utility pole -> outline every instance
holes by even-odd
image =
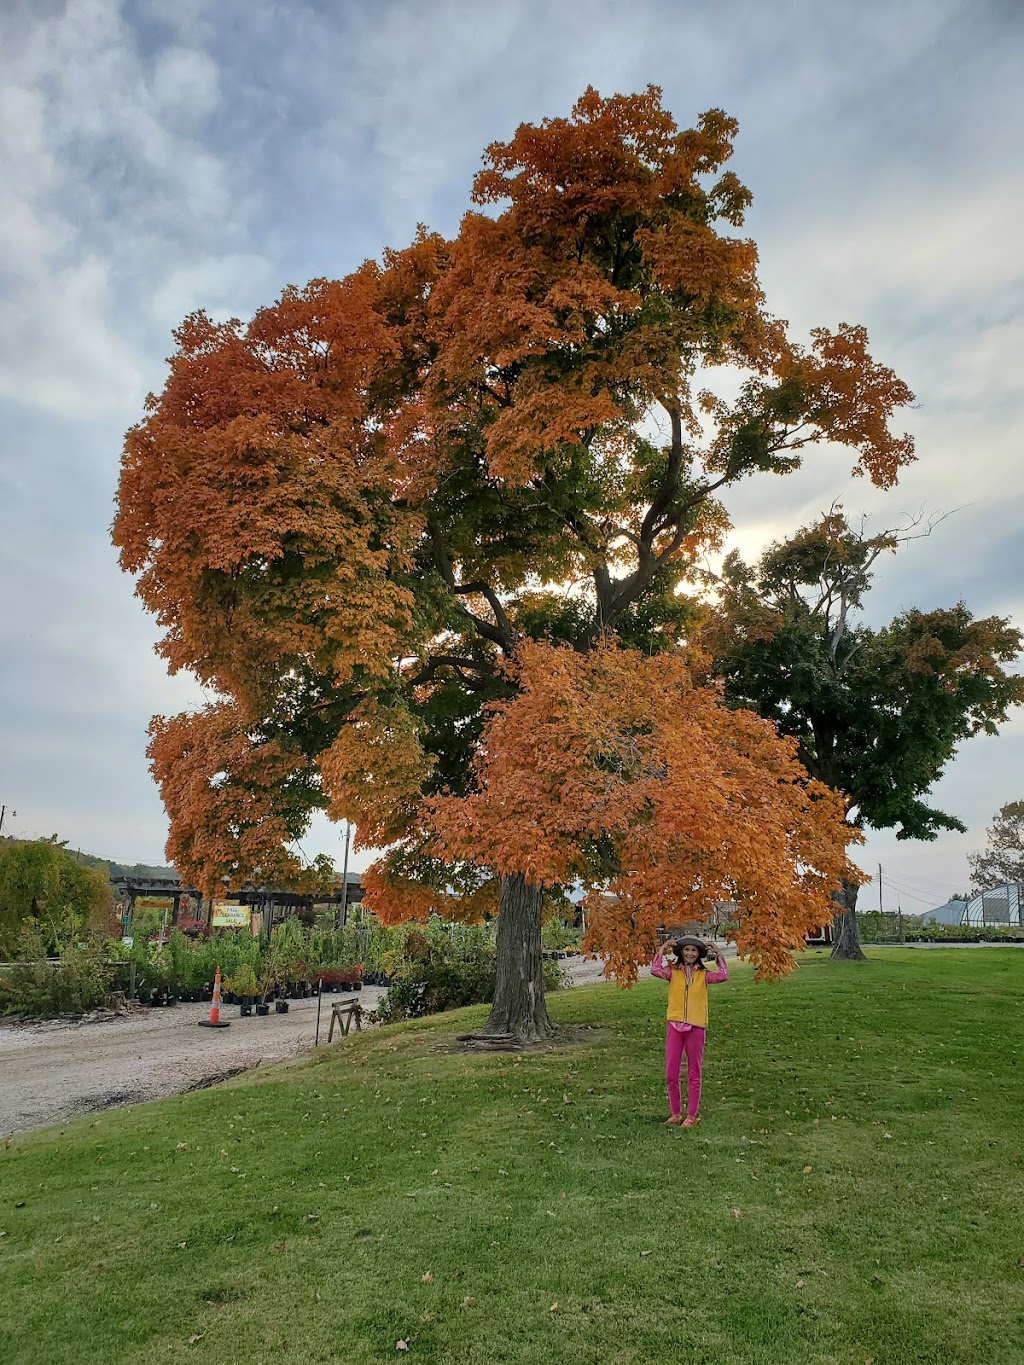
[[[340,927],[344,928],[347,920],[348,888],[348,871],[351,834],[351,822],[345,821],[345,835],[344,854],[342,900],[340,918]]]
[[[0,835],[2,831],[4,819],[7,809],[5,804],[0,806]],[[12,810],[11,813],[12,817],[18,816],[16,811]]]
[[[882,866],[879,862],[878,867],[878,881],[879,903],[879,910],[881,914],[883,912],[882,899]]]
[[[901,905],[898,901],[899,934],[900,941],[901,945],[905,945],[904,925],[903,921]]]

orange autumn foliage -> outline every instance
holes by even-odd
[[[568,884],[578,880],[589,891],[587,949],[604,955],[608,974],[629,985],[657,946],[659,925],[681,919],[706,919],[718,900],[736,901],[735,944],[765,978],[792,970],[792,952],[811,928],[831,918],[831,892],[841,878],[863,879],[844,854],[851,837],[841,796],[809,778],[796,758],[796,745],[751,712],[728,709],[715,689],[693,687],[684,660],[674,653],[649,658],[607,642],[585,658],[566,648],[533,642],[523,645],[515,662],[516,696],[493,707],[476,764],[478,790],[464,798],[441,796],[428,803],[429,819],[446,855],[537,882]]]
[[[183,877],[209,896],[221,892],[225,875],[234,890],[248,880],[299,890],[319,890],[333,878],[327,861],[306,865],[286,847],[294,836],[295,782],[302,782],[305,766],[300,756],[286,753],[278,741],[262,742],[249,731],[242,713],[229,701],[171,718],[155,717],[150,727],[150,766],[171,822],[166,854]]]
[[[409,710],[399,706],[385,706],[370,698],[359,703],[333,744],[319,756],[318,765],[329,800],[328,813],[334,820],[350,820],[359,830],[357,847],[382,848],[405,835],[416,819],[423,785],[429,777],[433,766],[420,743],[418,728]]]
[[[379,268],[368,265],[341,282],[315,280],[303,290],[287,289],[274,307],[260,310],[246,328],[192,314],[175,333],[178,347],[163,394],[148,401],[149,416],[127,435],[114,531],[123,567],[138,575],[137,591],[165,629],[160,648],[174,671],[188,667],[199,679],[255,706],[265,705],[282,664],[302,660],[341,683],[355,677],[387,677],[411,622],[412,594],[397,581],[418,532],[418,523],[395,505],[394,488],[402,470],[380,421],[381,400],[374,386],[386,386],[403,359],[401,329],[386,325]]]
[[[467,924],[480,924],[487,916],[496,917],[499,908],[497,879],[489,875],[464,891],[433,885],[423,880],[397,874],[379,862],[370,866],[362,877],[363,905],[385,925],[395,925],[415,921],[424,922],[434,913],[449,921]]]

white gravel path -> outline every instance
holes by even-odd
[[[155,1008],[136,1007],[128,1014],[91,1021],[58,1021],[30,1024],[0,1022],[0,1136],[59,1122],[77,1114],[163,1097],[211,1083],[257,1064],[285,1059],[313,1048],[316,1034],[317,999],[291,1001],[288,1014],[240,1018],[237,1007],[223,1007],[222,1017],[232,1021],[229,1029],[207,1030],[196,1026],[208,1013],[208,1005],[184,1004]],[[366,1010],[373,1010],[383,989],[366,986],[359,995],[326,995],[323,1000],[320,1041],[326,1042],[332,1001],[359,999]],[[601,978],[601,963],[573,957],[564,963],[574,983],[594,982]]]

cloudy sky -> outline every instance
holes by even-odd
[[[884,567],[871,608],[876,623],[911,605],[927,609],[965,599],[976,614],[1024,617],[1024,485],[1021,480],[1024,273],[1021,258],[1024,14],[1017,0],[631,0],[290,0],[287,5],[236,0],[4,0],[0,8],[0,801],[9,807],[3,833],[59,834],[74,846],[126,861],[160,861],[167,826],[143,756],[150,714],[180,710],[201,698],[187,679],[169,679],[153,653],[154,630],[118,569],[108,536],[123,431],[138,418],[146,391],[161,388],[171,329],[190,308],[244,317],[290,282],[346,272],[388,245],[404,246],[420,221],[453,234],[484,145],[546,115],[564,114],[588,83],[610,95],[658,83],[681,124],[718,105],[741,121],[735,168],[756,196],[747,226],[760,245],[769,305],[802,335],[814,324],[865,323],[876,355],[896,368],[919,397],[909,420],[921,457],[895,492],[880,496],[848,480],[845,460],[824,455],[796,477],[751,484],[730,500],[738,543],[747,553],[813,517],[838,495],[879,528],[925,511],[959,511]],[[861,855],[866,868],[883,863],[885,905],[917,911],[968,885],[966,858],[1000,804],[1024,796],[1024,714],[997,738],[971,741],[934,790],[939,805],[961,817],[971,833],[921,845],[873,835]],[[304,850],[337,852],[337,834],[324,825],[311,831]]]

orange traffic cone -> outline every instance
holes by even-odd
[[[219,965],[216,970],[211,1007],[208,1020],[200,1020],[198,1026],[214,1028],[230,1027],[229,1021],[220,1019],[221,994],[221,970]]]

